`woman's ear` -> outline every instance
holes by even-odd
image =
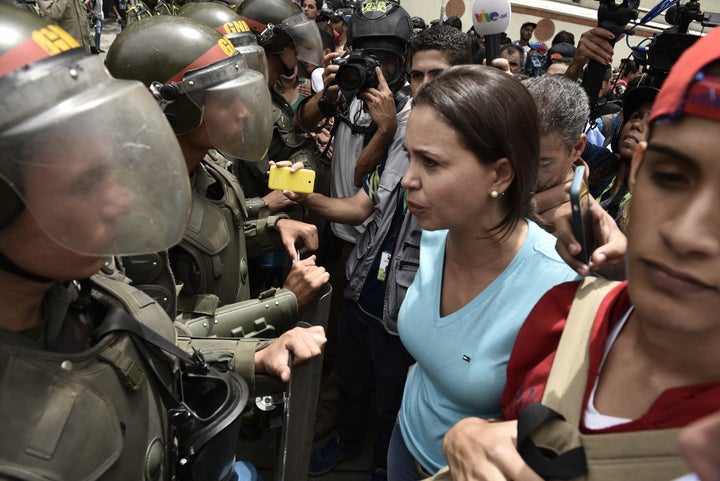
[[[493,167],[495,174],[495,179],[492,186],[493,190],[502,193],[506,192],[509,188],[515,176],[514,170],[506,156],[495,161]]]

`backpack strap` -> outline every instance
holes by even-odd
[[[601,303],[606,296],[619,282],[593,277],[586,277],[579,286],[574,299],[558,346],[542,399],[542,404],[562,414],[570,424],[579,425],[589,366],[589,342],[595,318]]]
[[[587,276],[577,289],[552,365],[541,403],[530,404],[518,416],[518,434],[517,441],[518,451],[529,466],[546,479],[573,479],[586,474],[588,470],[586,456],[578,426],[581,415],[589,365],[589,341],[599,306],[608,293],[620,283]]]

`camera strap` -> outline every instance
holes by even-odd
[[[343,108],[337,117],[348,125],[354,135],[361,134],[365,136],[363,146],[366,146],[377,131],[378,128],[373,119],[368,126],[360,126],[353,120],[349,118],[349,103],[347,107]],[[394,93],[394,100],[396,111],[397,113],[401,112],[411,98],[411,94],[410,85],[406,83]],[[336,122],[331,133],[331,140],[334,135],[338,123]]]

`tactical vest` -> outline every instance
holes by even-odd
[[[235,177],[218,163],[225,158],[212,150],[194,171],[193,199],[191,214],[183,239],[180,244],[170,250],[172,269],[177,281],[184,284],[178,300],[178,311],[200,314],[212,314],[217,306],[249,299],[247,252],[244,229],[247,212],[242,188]]]
[[[171,461],[170,431],[166,412],[145,364],[130,338],[124,334],[109,334],[87,351],[69,354],[24,348],[0,341],[0,477],[21,480],[115,480],[119,481],[136,480],[148,481],[171,480],[174,474]],[[129,286],[121,276],[98,274],[92,277],[93,298],[101,304],[118,304],[138,320],[172,342],[175,338],[174,326],[162,309],[143,293]],[[173,376],[174,364],[167,356],[158,355],[154,364],[169,382]]]
[[[268,159],[274,161],[289,160],[294,163],[297,162],[303,162],[306,168],[318,171],[319,167],[319,157],[313,140],[299,135],[295,131],[292,124],[293,113],[291,108],[280,94],[271,88],[274,128],[272,140],[268,153]]]

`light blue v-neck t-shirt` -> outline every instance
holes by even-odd
[[[398,321],[399,334],[404,345],[417,362],[411,370],[406,383],[399,419],[403,437],[410,452],[431,473],[448,464],[442,452],[442,437],[460,419],[471,416],[488,418],[500,415],[500,398],[506,379],[506,367],[513,344],[519,329],[534,305],[545,292],[557,284],[578,278],[577,274],[555,253],[556,238],[528,220],[529,229],[526,239],[517,255],[496,279],[464,307],[445,317],[440,317],[440,300],[447,230],[423,231],[420,252],[420,267],[400,309]]]

